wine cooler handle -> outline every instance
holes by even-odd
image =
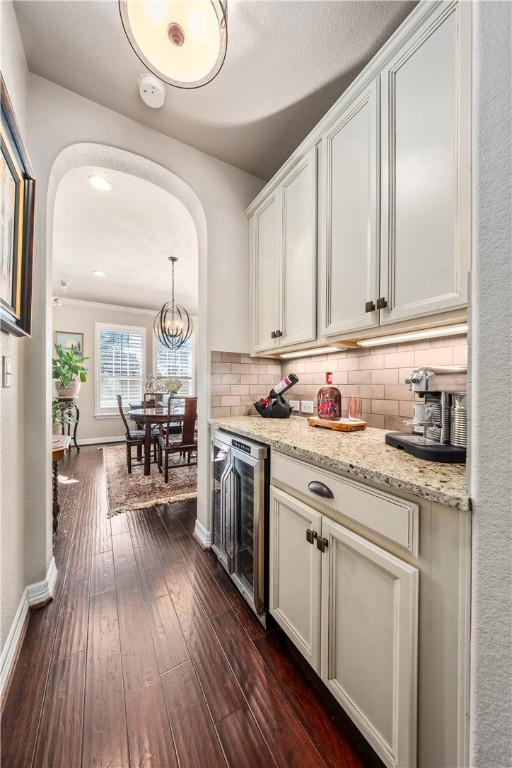
[[[325,498],[333,499],[334,496],[330,488],[325,484],[319,481],[310,481],[308,484],[309,491],[318,496]]]

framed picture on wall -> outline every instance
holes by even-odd
[[[73,351],[80,355],[83,355],[84,349],[84,333],[56,331],[55,334],[55,345],[60,346],[67,351]]]
[[[0,76],[1,119],[0,130],[1,147],[0,162],[0,322],[2,331],[20,336],[31,334],[32,273],[35,182],[28,157],[18,128],[12,104],[7,91],[3,77]]]

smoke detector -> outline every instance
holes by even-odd
[[[153,75],[145,74],[138,77],[139,92],[142,100],[147,106],[156,109],[162,107],[165,100],[165,91],[162,82]]]

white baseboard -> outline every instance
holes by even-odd
[[[90,445],[111,443],[120,442],[125,442],[125,435],[119,436],[107,437],[87,438],[79,439],[78,442],[79,446],[83,446]]]
[[[199,520],[196,520],[194,531],[194,535],[204,549],[210,548],[212,544],[212,534],[201,524]]]
[[[27,623],[27,615],[30,607],[47,602],[53,595],[58,572],[56,566],[54,558],[52,557],[45,580],[26,586],[22,594],[13,621],[0,656],[0,697],[3,697],[4,693],[18,655],[24,636]]]

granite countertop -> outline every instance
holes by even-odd
[[[423,498],[462,510],[470,510],[470,501],[466,491],[466,469],[464,464],[447,464],[424,461],[384,443],[385,430],[368,427],[364,430],[350,433],[338,432],[308,426],[306,418],[292,417],[288,419],[265,419],[259,416],[232,416],[210,419],[211,425],[268,444],[273,449],[330,470],[342,472],[354,477],[372,481],[378,484],[413,494]]]

